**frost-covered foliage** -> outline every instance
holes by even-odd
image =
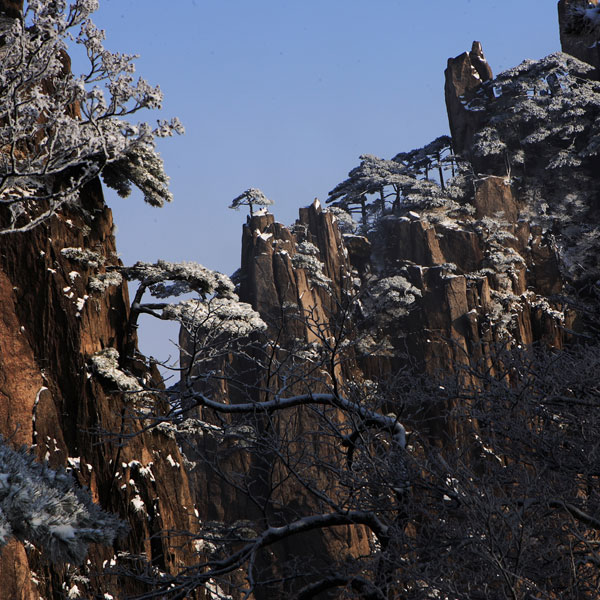
[[[104,173],[106,183],[116,188],[121,195],[127,195],[133,184],[143,192],[146,202],[158,206],[171,199],[162,163],[155,147],[155,138],[183,132],[178,120],[160,121],[155,128],[146,123],[132,123],[127,120],[142,110],[161,108],[162,92],[140,78],[134,79],[134,56],[110,52],[102,46],[105,34],[92,23],[91,15],[98,7],[98,0],[74,0],[70,3],[29,0],[22,16],[2,21],[2,43],[0,54],[0,202],[11,209],[12,221],[4,231],[29,229],[52,214],[63,204],[77,201],[80,189],[93,178]],[[89,66],[83,75],[72,75],[67,50],[72,41],[81,47],[89,59]]]
[[[473,224],[475,230],[481,236],[485,249],[485,266],[482,273],[488,273],[494,276],[496,286],[501,293],[512,294],[518,273],[525,265],[525,259],[510,245],[517,240],[512,232],[512,226],[499,216],[495,218],[485,217]]]
[[[382,159],[372,155],[360,155],[361,163],[349,172],[347,179],[339,184],[330,192],[327,203],[331,203],[349,212],[360,211],[364,226],[367,219],[367,195],[377,194],[382,210],[385,199],[388,195],[385,188],[392,187],[397,197],[402,186],[410,184],[414,181],[415,176],[410,174],[405,166],[398,162]]]
[[[559,203],[545,204],[546,213],[543,220],[547,223],[549,240],[560,260],[560,264],[564,273],[574,280],[582,278],[590,278],[597,279],[600,275],[600,227],[596,219],[590,217],[590,208],[595,204],[595,195],[596,181],[593,176],[586,178],[582,173],[578,183],[587,185],[582,189],[575,185],[565,186],[566,192]]]
[[[0,439],[0,546],[4,545],[13,537],[23,542],[30,542],[42,551],[46,559],[56,562],[82,563],[90,543],[112,544],[116,536],[124,532],[125,526],[114,516],[101,510],[92,500],[88,492],[78,488],[73,478],[63,471],[56,471],[37,461],[27,450],[13,451]]]
[[[121,370],[119,363],[119,352],[114,348],[107,348],[98,352],[91,357],[90,361],[93,371],[97,374],[107,379],[114,384],[119,391],[128,392],[134,392],[141,391],[142,388],[137,379]]]
[[[131,327],[134,327],[140,313],[150,314],[158,319],[179,321],[189,332],[212,329],[216,332],[239,336],[244,336],[265,326],[260,317],[248,304],[240,302],[231,279],[225,275],[193,262],[174,263],[165,261],[154,263],[137,262],[133,267],[122,268],[121,273],[129,281],[138,281],[139,285],[131,310]],[[143,297],[147,290],[155,298],[163,300],[189,293],[197,294],[197,298],[172,304],[168,302],[143,303]]]
[[[87,249],[83,249],[79,247],[69,247],[61,249],[61,254],[66,258],[87,268],[97,268],[105,263],[105,258],[97,252]]]
[[[445,185],[444,171],[449,165],[452,169],[456,159],[452,153],[452,142],[450,136],[442,135],[421,148],[414,149],[408,152],[401,152],[394,157],[393,161],[403,164],[407,169],[428,180],[432,170],[437,171],[440,186],[444,189]]]
[[[91,278],[88,285],[91,292],[103,293],[111,286],[118,286],[122,284],[123,279],[121,274],[117,271],[110,271]]]
[[[192,262],[184,262],[176,263],[160,260],[155,263],[137,262],[134,266],[121,269],[122,275],[129,281],[137,280],[145,286],[149,288],[152,295],[157,298],[166,298],[190,292],[200,293],[203,297],[216,294],[231,298],[234,293],[234,286],[229,277],[216,271],[211,270],[198,263]]]
[[[490,115],[485,126],[475,135],[473,149],[476,155],[484,157],[508,154],[509,159],[520,151],[531,160],[543,160],[546,167],[552,169],[578,166],[581,160],[599,154],[597,141],[600,125],[600,84],[588,78],[594,68],[564,53],[556,53],[538,61],[526,60],[518,66],[503,72],[496,79],[483,83],[473,99],[465,105],[468,110],[483,109]]]
[[[254,206],[266,207],[272,205],[273,201],[266,197],[260,189],[254,188],[250,188],[232,200],[229,208],[237,210],[240,206],[249,206],[251,217],[254,213]]]
[[[313,285],[327,289],[331,283],[331,279],[325,276],[323,272],[324,265],[319,259],[320,252],[316,246],[310,242],[306,241],[302,241],[296,245],[296,253],[291,258],[292,265],[297,269],[303,269],[307,274],[309,282]]]
[[[541,228],[560,259],[559,265],[564,275],[572,279],[599,277],[600,269],[598,258],[600,243],[600,229],[597,225],[596,178],[597,162],[600,151],[600,84],[595,79],[593,67],[563,53],[556,53],[537,61],[529,60],[500,74],[495,80],[484,83],[471,101],[465,105],[468,110],[484,110],[485,121],[481,129],[474,137],[472,150],[474,161],[487,171],[500,175],[512,171],[519,183],[519,195],[523,202],[522,215]],[[598,14],[597,7],[580,9],[580,16],[588,20]]]
[[[400,275],[396,275],[377,280],[370,288],[370,294],[372,302],[372,309],[374,313],[380,315],[384,314],[388,317],[393,318],[399,318],[408,314],[409,308],[416,300],[416,298],[421,296],[421,291],[410,283],[407,279]]]
[[[260,316],[250,305],[231,298],[215,298],[208,301],[204,301],[196,299],[186,300],[176,304],[166,306],[162,312],[163,318],[178,321],[189,330],[217,331],[233,336],[248,336],[251,332],[260,330],[266,327]]]
[[[360,212],[363,230],[369,230],[369,215],[385,215],[390,204],[392,213],[398,212],[402,206],[411,207],[433,207],[445,205],[449,200],[446,190],[445,172],[449,169],[453,177],[459,169],[456,157],[451,152],[451,142],[449,136],[441,136],[424,147],[397,154],[392,160],[385,160],[372,155],[362,155],[360,165],[350,171],[347,179],[336,186],[329,194],[328,203],[349,213]]]
[[[338,228],[342,234],[354,234],[358,228],[358,224],[352,217],[351,213],[347,211],[340,207],[332,206],[327,211],[334,215]]]

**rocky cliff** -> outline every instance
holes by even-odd
[[[55,568],[47,565],[34,548],[14,543],[2,550],[0,598],[17,599],[60,598],[70,591],[73,598],[90,597],[101,592],[119,597],[140,588],[134,582],[102,574],[104,566],[111,565],[115,571],[128,568],[143,555],[157,570],[168,570],[186,564],[189,552],[167,537],[152,537],[163,531],[194,530],[193,502],[179,452],[174,440],[156,430],[144,435],[132,436],[142,425],[129,417],[131,409],[110,369],[103,369],[101,358],[118,357],[125,347],[129,301],[126,283],[106,277],[106,269],[118,264],[111,213],[104,203],[99,182],[92,183],[82,192],[80,208],[63,212],[29,233],[3,236],[0,241],[0,293],[2,300],[0,375],[0,432],[13,446],[33,446],[39,458],[47,460],[53,468],[68,468],[103,507],[120,515],[130,524],[130,534],[112,549],[94,548],[84,565]],[[109,366],[115,370],[134,368],[141,377],[144,373],[124,356]],[[156,375],[147,370],[146,377]]]
[[[594,135],[590,128],[599,111],[596,104],[585,116],[585,123],[570,131],[571,138],[544,132],[553,105],[569,82],[556,86],[559,77],[572,76],[592,83],[594,75],[586,65],[560,53],[537,63],[529,61],[495,80],[478,41],[470,51],[448,61],[445,90],[453,152],[451,159],[454,177],[433,195],[407,196],[404,203],[387,210],[374,202],[368,220],[348,230],[349,215],[323,209],[318,201],[300,211],[300,217],[292,227],[282,226],[269,214],[250,217],[243,229],[241,269],[237,275],[241,300],[251,303],[269,325],[271,339],[288,348],[299,341],[323,347],[336,331],[336,318],[345,311],[352,316],[352,356],[339,365],[338,377],[347,384],[390,380],[407,366],[435,378],[462,371],[463,385],[470,386],[469,369],[495,371],[498,349],[540,346],[559,349],[586,334],[585,289],[597,272],[598,237],[594,225],[598,219],[595,185],[596,159],[591,153],[569,163],[563,160],[567,138],[577,150],[584,149]],[[307,564],[311,553],[327,564],[343,556],[359,557],[371,548],[364,529],[355,525],[339,539],[318,533],[291,546],[277,546],[261,564],[273,577],[279,565],[294,556]],[[230,494],[209,471],[196,473],[198,490],[211,489],[215,504],[199,508],[208,519],[259,519],[243,494]],[[530,117],[526,106],[517,139],[504,134],[503,123],[515,105],[511,90],[514,81],[523,88],[529,86],[526,97],[548,98],[548,113]],[[596,64],[583,39],[565,25],[570,2],[561,1],[559,5],[563,48],[586,62]],[[274,426],[281,438],[301,436],[312,427],[311,417],[299,410]],[[307,492],[287,484],[278,487],[276,506],[309,507]],[[235,391],[221,389],[223,401],[241,402]],[[433,436],[444,440],[449,423],[439,422]],[[251,462],[230,467],[237,472],[252,473]],[[281,511],[281,523],[299,513]],[[400,412],[401,399],[386,408]],[[312,382],[311,394],[320,391],[319,383]],[[330,482],[322,480],[322,490],[330,490]],[[541,89],[527,78],[540,79]],[[210,410],[200,414],[210,420]]]
[[[560,0],[558,3],[558,9],[560,40],[563,51],[578,58],[579,59],[592,65],[596,68],[596,78],[598,78],[598,70],[600,67],[600,50],[597,43],[598,39],[598,34],[591,25],[581,18],[573,18],[573,9],[579,9],[583,11],[597,6],[597,2],[589,2],[581,0]]]
[[[157,430],[136,436],[143,424],[132,416],[132,399],[122,394],[121,377],[134,381],[158,382],[157,373],[127,354],[126,349],[136,345],[128,333],[129,299],[127,285],[112,268],[120,266],[116,251],[111,212],[104,202],[100,181],[94,180],[81,190],[79,201],[27,232],[0,235],[0,296],[3,310],[0,322],[0,433],[12,447],[28,446],[54,469],[68,469],[105,509],[119,514],[128,525],[129,533],[112,548],[93,547],[81,565],[52,565],[33,545],[11,542],[0,553],[0,599],[34,600],[56,598],[119,598],[145,589],[143,583],[121,576],[126,571],[142,568],[158,573],[176,569],[189,562],[194,551],[169,531],[194,531],[195,519],[187,476],[175,440]],[[0,1],[0,13],[6,17],[16,17],[23,6],[23,1]]]
[[[285,387],[290,394],[318,394],[338,381],[346,387],[391,379],[407,365],[433,377],[467,366],[493,366],[497,347],[541,344],[559,349],[585,332],[586,317],[572,298],[584,295],[599,250],[591,224],[598,222],[595,157],[583,159],[577,167],[577,181],[559,166],[547,171],[537,150],[510,146],[508,140],[499,152],[482,152],[485,131],[504,106],[479,42],[470,51],[448,61],[445,92],[454,152],[451,166],[458,171],[434,201],[428,196],[387,209],[376,208],[363,227],[344,227],[342,214],[324,209],[318,201],[303,209],[293,227],[284,227],[270,213],[251,216],[243,228],[241,268],[237,278],[240,299],[251,304],[264,317],[271,345],[256,346],[241,357],[228,352],[217,360],[244,376],[210,389],[215,396],[233,404],[264,399],[271,389]],[[98,180],[82,190],[79,206],[62,211],[30,232],[0,236],[0,296],[4,312],[0,324],[0,434],[14,446],[33,446],[40,460],[69,469],[103,507],[120,515],[130,524],[130,533],[113,548],[93,548],[84,565],[57,567],[46,564],[33,546],[12,542],[0,554],[0,599],[123,597],[145,590],[143,583],[121,575],[129,568],[155,577],[193,564],[204,542],[193,547],[176,533],[195,531],[200,523],[236,522],[242,530],[249,522],[280,525],[320,507],[315,490],[334,499],[340,495],[340,447],[325,444],[316,414],[301,406],[282,417],[256,418],[252,430],[236,428],[235,418],[227,422],[229,438],[206,435],[225,422],[206,408],[195,411],[205,433],[183,433],[177,440],[168,427],[143,432],[131,395],[123,394],[123,380],[159,387],[156,373],[138,357],[132,357],[128,290],[114,268],[118,265],[111,213],[104,203]],[[288,576],[279,566],[290,559],[305,570],[286,590],[311,583],[311,569],[338,561],[354,566],[376,547],[366,527],[345,522],[324,533],[310,531],[278,543],[256,557],[255,566],[266,581]],[[296,450],[303,443],[326,470],[299,462],[313,490],[280,476],[285,457],[247,451],[261,446],[261,439],[283,440]],[[340,318],[353,347],[325,373],[311,371],[311,358],[338,338]],[[570,1],[560,0],[563,49],[596,66],[588,40],[566,23]],[[236,594],[245,574],[238,573],[214,592]],[[561,57],[554,59],[581,77],[582,65]],[[270,350],[270,365],[280,362],[276,373],[263,371],[265,346]],[[0,1],[0,10],[10,17],[21,3]],[[339,406],[326,415],[333,433],[339,421]],[[272,589],[256,585],[255,598],[268,598]],[[293,371],[282,357],[295,347]],[[554,78],[543,76],[548,88],[556,90]],[[385,410],[399,412],[398,405],[389,400]],[[581,137],[576,140],[579,151],[588,143]],[[226,479],[241,472],[244,480]],[[461,169],[458,156],[471,166]]]

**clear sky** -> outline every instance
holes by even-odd
[[[165,100],[162,114],[145,114],[145,120],[178,115],[186,128],[186,135],[160,143],[175,200],[161,210],[145,205],[138,194],[124,200],[107,191],[106,195],[117,224],[117,243],[123,262],[166,260],[193,260],[230,275],[239,266],[241,231],[246,214],[227,209],[231,199],[250,187],[258,187],[276,203],[272,209],[278,221],[289,224],[295,220],[298,208],[318,197],[323,201],[365,152],[389,159],[398,152],[421,146],[448,131],[443,91],[446,60],[471,48],[472,40],[479,40],[495,74],[528,58],[537,59],[560,49],[555,0],[302,0],[102,0],[94,21],[107,32],[107,49],[138,54],[137,73],[163,89]],[[160,326],[149,317],[141,325],[142,350],[161,359],[177,352],[167,340],[177,338],[176,328]]]

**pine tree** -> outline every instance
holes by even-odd
[[[112,544],[115,538],[126,531],[126,527],[117,517],[102,510],[92,501],[89,492],[78,487],[72,476],[62,470],[56,471],[49,468],[47,464],[37,462],[34,456],[24,448],[18,451],[12,450],[0,437],[0,546],[4,545],[13,537],[22,542],[29,542],[41,550],[45,558],[53,562],[66,562],[80,564],[85,557],[90,543]]]

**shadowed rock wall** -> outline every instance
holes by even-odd
[[[600,77],[600,47],[598,44],[600,38],[598,30],[591,30],[587,28],[579,26],[577,22],[574,22],[570,14],[573,8],[586,8],[592,4],[596,5],[597,1],[591,2],[584,0],[559,0],[558,5],[559,29],[561,44],[563,51],[575,57],[596,67],[596,78]]]

